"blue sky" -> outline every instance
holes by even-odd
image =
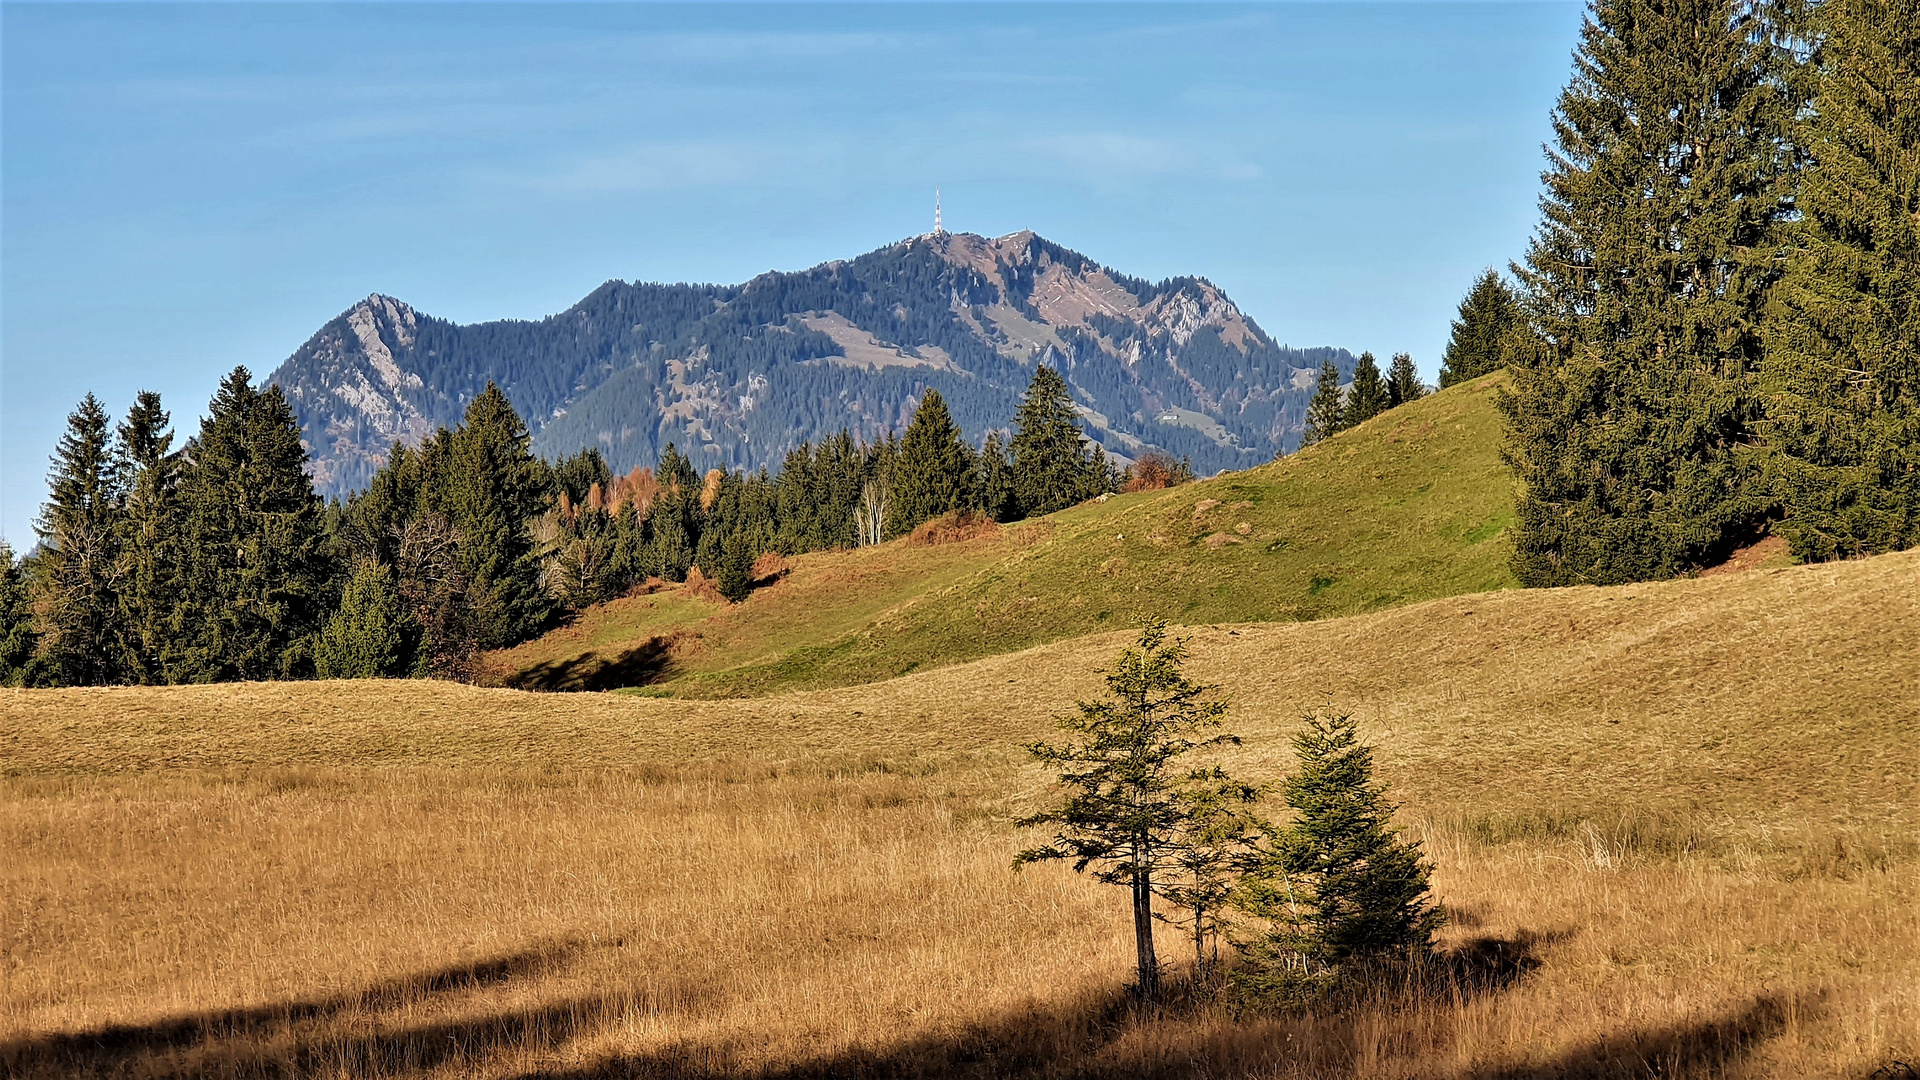
[[[50,451],[73,404],[90,389],[121,414],[137,389],[158,389],[188,433],[222,374],[241,363],[263,377],[325,321],[376,290],[456,322],[553,314],[607,279],[732,281],[857,254],[930,228],[933,188],[943,189],[949,229],[996,235],[1028,228],[1138,277],[1208,276],[1283,343],[1411,352],[1431,380],[1457,303],[1479,270],[1517,256],[1531,230],[1550,107],[1568,72],[1582,12],[1578,3],[959,6],[933,5],[38,5],[0,6],[0,536],[29,547]]]

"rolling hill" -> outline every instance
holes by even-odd
[[[598,445],[617,471],[653,463],[670,440],[692,455],[697,469],[776,467],[792,446],[849,428],[866,440],[903,427],[924,388],[939,389],[970,440],[1007,425],[1037,363],[1050,363],[1065,374],[1091,435],[1122,459],[1155,447],[1191,459],[1202,473],[1256,464],[1298,444],[1307,399],[1323,360],[1350,376],[1355,360],[1342,348],[1293,349],[1276,343],[1215,285],[1191,276],[1152,283],[1128,276],[1026,231],[995,239],[941,231],[800,272],[769,272],[738,286],[607,283],[563,313],[541,320],[459,325],[431,317],[390,296],[371,295],[322,327],[267,377],[285,392],[303,429],[318,490],[332,496],[362,487],[396,440],[413,446],[441,425],[451,425],[489,380],[499,384],[528,423],[538,451],[551,458]]]
[[[1504,377],[1495,374],[1428,396],[1280,461],[1167,490],[1114,496],[958,543],[921,547],[908,538],[873,547],[799,555],[786,577],[736,605],[723,605],[686,586],[619,600],[586,611],[572,625],[492,658],[499,678],[516,685],[571,689],[643,685],[679,696],[728,696],[864,682],[1160,617],[1184,624],[1308,620],[1511,586],[1504,528],[1511,516],[1512,484],[1498,453],[1499,419],[1493,402]]]

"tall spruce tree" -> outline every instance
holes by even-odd
[[[1461,303],[1443,356],[1439,385],[1443,388],[1492,372],[1505,364],[1508,344],[1523,318],[1518,299],[1503,278],[1494,269],[1487,269],[1476,282]]]
[[[330,607],[333,567],[324,543],[322,508],[304,468],[307,458],[294,414],[278,387],[257,391],[245,367],[236,367],[222,382],[186,454],[189,463],[179,482],[181,557],[176,602],[167,625],[169,638],[162,660],[169,681],[205,682],[297,676],[310,673],[312,638]]]
[[[1753,477],[1761,314],[1779,270],[1779,224],[1791,207],[1792,155],[1786,139],[1794,107],[1788,58],[1768,22],[1770,7],[1741,0],[1593,0],[1575,59],[1575,73],[1553,116],[1557,147],[1544,177],[1543,219],[1520,273],[1539,344],[1501,403],[1507,423],[1506,454],[1520,481],[1513,569],[1525,585],[1612,583],[1669,576],[1714,562],[1755,529],[1767,510]]]
[[[1358,360],[1353,380],[1346,398],[1342,423],[1343,427],[1351,428],[1372,418],[1390,407],[1390,390],[1371,351],[1362,353]]]
[[[1052,842],[1017,854],[1015,868],[1039,861],[1068,860],[1079,873],[1091,868],[1096,880],[1130,890],[1140,995],[1150,1001],[1158,995],[1159,969],[1153,936],[1153,898],[1187,885],[1180,857],[1191,834],[1194,789],[1232,784],[1222,772],[1193,769],[1186,760],[1194,752],[1239,741],[1219,731],[1227,704],[1214,696],[1215,687],[1194,682],[1183,674],[1188,643],[1168,636],[1164,622],[1145,625],[1137,643],[1124,651],[1106,675],[1107,698],[1078,702],[1078,714],[1055,721],[1070,738],[1062,744],[1034,743],[1027,748],[1040,762],[1057,769],[1066,796],[1061,803],[1017,821],[1019,826],[1054,828]]]
[[[36,525],[42,546],[33,584],[39,652],[52,678],[65,685],[93,685],[125,681],[119,606],[122,502],[125,494],[124,465],[111,446],[108,414],[91,392],[68,417],[68,425],[57,445],[49,478],[49,498]]]
[[[1320,442],[1344,429],[1346,413],[1339,384],[1339,372],[1331,360],[1323,363],[1317,380],[1315,392],[1308,404],[1301,446],[1306,447]]]
[[[888,536],[903,535],[930,518],[970,505],[975,461],[938,390],[926,389],[901,442],[887,527]]]
[[[1013,499],[1018,517],[1038,516],[1071,506],[1097,493],[1086,440],[1078,424],[1066,382],[1054,368],[1040,364],[1037,368],[1014,421],[1015,432],[1011,442]]]
[[[125,510],[121,518],[119,593],[122,663],[129,679],[148,684],[166,679],[163,659],[168,639],[168,623],[175,601],[175,580],[179,558],[177,487],[182,465],[179,455],[171,451],[174,434],[158,393],[142,390],[117,433],[116,449],[128,477]]]
[[[1778,528],[1801,559],[1820,560],[1889,551],[1920,544],[1920,3],[1915,0],[1828,0],[1816,9],[1822,41],[1815,58],[1817,95],[1800,128],[1800,147],[1810,159],[1796,203],[1802,217],[1792,232],[1793,256],[1767,327],[1768,353],[1762,367],[1774,491],[1786,512]]]
[[[1395,408],[1425,396],[1426,388],[1420,379],[1410,354],[1401,352],[1393,355],[1387,378],[1389,397],[1389,408]]]
[[[467,408],[461,425],[443,438],[444,456],[437,484],[428,496],[460,534],[459,558],[483,648],[515,643],[542,630],[553,610],[540,581],[540,560],[529,525],[547,499],[545,470],[529,449],[530,439],[526,427],[502,391],[490,382]]]

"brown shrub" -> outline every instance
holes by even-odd
[[[1148,451],[1126,469],[1126,479],[1121,488],[1122,492],[1134,492],[1156,490],[1172,487],[1193,479],[1192,469],[1183,462],[1176,461],[1168,454],[1158,451]]]
[[[750,580],[756,584],[769,583],[785,576],[790,572],[791,568],[785,557],[777,551],[767,551],[757,557],[750,571]]]
[[[987,515],[972,510],[961,510],[950,512],[922,523],[909,534],[909,542],[916,545],[929,546],[960,542],[995,535],[1000,531],[1000,525]]]
[[[710,601],[719,605],[725,606],[731,603],[720,592],[716,584],[706,576],[698,566],[690,568],[682,590],[690,596]]]

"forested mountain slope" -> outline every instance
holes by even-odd
[[[1385,413],[1281,461],[1165,490],[1111,496],[961,542],[928,546],[906,538],[875,546],[798,555],[788,576],[729,606],[696,587],[676,586],[590,608],[571,625],[493,657],[497,678],[520,686],[575,689],[645,685],[680,696],[732,696],[861,683],[1159,617],[1190,624],[1309,620],[1359,613],[1439,597],[1510,587],[1512,481],[1499,453],[1500,420],[1493,400],[1507,376],[1496,374],[1463,383]]]
[[[616,471],[652,462],[670,440],[691,454],[697,467],[775,467],[794,445],[848,428],[867,440],[904,427],[914,402],[927,386],[940,390],[969,441],[1008,423],[1037,362],[1061,369],[1096,441],[1125,459],[1153,447],[1190,459],[1201,474],[1258,464],[1297,446],[1316,371],[1328,359],[1348,376],[1355,362],[1345,349],[1281,347],[1204,278],[1174,278],[1155,284],[1126,276],[1026,231],[994,240],[971,234],[927,234],[854,258],[791,273],[767,273],[738,286],[607,283],[565,312],[545,319],[458,325],[426,315],[393,298],[374,295],[327,324],[270,375],[294,407],[311,452],[317,489],[330,496],[363,486],[396,439],[411,445],[458,416],[489,379],[502,386],[533,431],[536,449],[551,457],[598,445]]]

